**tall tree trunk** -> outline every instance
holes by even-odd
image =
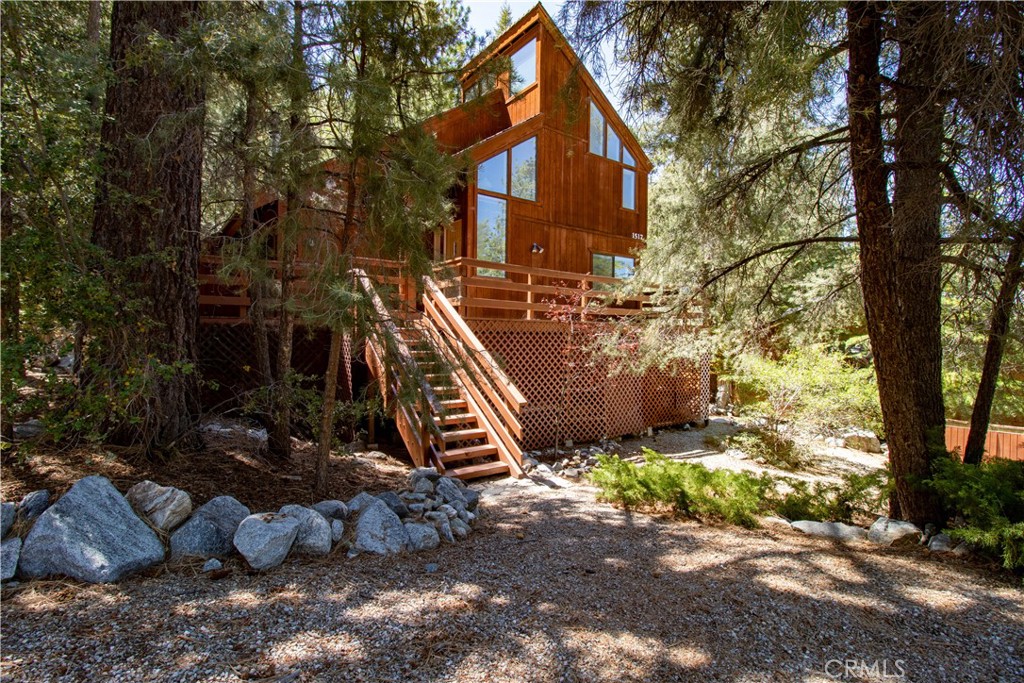
[[[1012,311],[1024,274],[1024,235],[1015,235],[1011,244],[1001,286],[994,304],[990,323],[987,343],[979,385],[972,412],[970,428],[963,458],[965,464],[979,465],[982,460],[994,396],[1005,347]]]
[[[129,289],[129,298],[137,298],[144,321],[125,311],[124,323],[133,326],[129,331],[113,325],[102,334],[100,362],[115,385],[128,370],[140,371],[145,381],[123,415],[112,419],[110,436],[114,442],[144,446],[148,453],[200,445],[195,427],[200,413],[199,386],[196,372],[198,312],[197,295],[204,112],[204,85],[199,75],[154,50],[152,39],[154,33],[174,47],[182,33],[200,17],[199,2],[115,2],[112,19],[110,57],[112,75],[106,89],[105,118],[101,131],[102,167],[95,205],[93,242],[105,251],[113,267],[107,276],[114,291]],[[99,391],[116,390],[114,386],[98,387]]]
[[[250,81],[245,84],[246,108],[241,141],[242,181],[241,234],[249,243],[250,248],[263,244],[266,237],[255,223],[256,167],[250,148],[255,137],[258,123],[258,101],[255,82]],[[274,380],[272,371],[268,332],[265,319],[266,285],[261,277],[253,278],[248,290],[250,299],[249,317],[260,380],[262,387],[270,387]],[[270,431],[274,431],[272,424]]]
[[[329,358],[325,379],[324,399],[322,412],[315,473],[315,490],[319,496],[327,496],[329,463],[334,431],[337,382],[341,353],[345,341],[343,332],[337,329],[332,329]]]
[[[879,70],[883,27],[881,3],[851,2],[848,6],[849,63],[848,86],[852,169],[860,244],[861,276],[868,328],[895,485],[890,514],[921,524],[941,521],[942,511],[937,496],[920,484],[930,475],[932,459],[944,453],[944,412],[941,377],[939,222],[940,198],[938,177],[942,135],[942,106],[936,98],[934,52],[924,27],[942,7],[908,3],[898,7],[900,48],[899,82],[916,86],[897,89],[894,195],[889,203],[884,145],[881,130],[881,82]]]
[[[14,377],[23,374],[23,365],[20,352],[16,348],[20,343],[21,338],[20,321],[20,278],[17,270],[8,263],[0,289],[0,342],[3,346],[5,356],[3,366],[0,370],[0,426],[0,436],[8,440],[13,439],[13,425],[12,416],[9,410],[9,399],[15,391]],[[12,237],[14,215],[12,194],[5,191],[0,198],[0,243]],[[13,362],[16,357],[18,362]]]
[[[295,277],[296,235],[300,230],[302,189],[300,181],[303,171],[304,155],[295,147],[299,139],[305,135],[304,104],[309,91],[304,55],[303,4],[300,0],[293,1],[292,69],[289,102],[289,130],[293,146],[291,175],[286,192],[286,214],[278,218],[279,229],[278,236],[281,285],[277,363],[277,380],[274,405],[273,428],[269,440],[269,451],[280,459],[289,459],[291,454],[290,430],[291,426],[291,392],[289,378],[291,367],[295,321],[290,301]]]

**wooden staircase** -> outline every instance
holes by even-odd
[[[376,311],[376,319],[367,338],[367,358],[371,373],[380,383],[386,410],[393,413],[400,434],[413,460],[418,466],[433,465],[443,474],[464,479],[501,475],[524,476],[521,451],[515,439],[523,434],[518,417],[526,401],[496,364],[432,279],[424,277],[423,311],[394,315],[384,304],[374,289],[371,279],[361,271],[354,271],[357,281],[370,298]]]

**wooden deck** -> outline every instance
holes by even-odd
[[[642,433],[649,428],[707,420],[709,376],[707,358],[639,374],[617,371],[608,360],[591,358],[581,345],[566,356],[565,314],[583,314],[598,327],[616,319],[658,315],[645,294],[612,301],[602,287],[618,284],[612,278],[463,259],[437,265],[436,276],[413,280],[399,263],[367,260],[351,273],[375,309],[362,350],[354,355],[364,358],[375,391],[379,391],[413,460],[465,478],[502,473],[522,475],[522,450],[549,447],[556,440],[582,442]],[[204,345],[218,356],[204,361],[225,367],[245,368],[252,365],[251,335],[244,332],[251,303],[245,278],[224,275],[224,261],[219,257],[204,257],[199,300],[203,338],[219,342]],[[300,300],[311,263],[298,266]],[[478,273],[499,268],[506,274],[500,278]],[[240,344],[237,349],[224,349],[231,338]]]

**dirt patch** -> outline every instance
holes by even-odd
[[[7,456],[0,468],[0,492],[4,501],[16,501],[30,491],[46,488],[53,494],[62,494],[81,478],[90,475],[104,475],[122,492],[145,478],[189,492],[196,507],[219,495],[231,495],[254,511],[273,510],[290,503],[309,505],[323,499],[312,491],[316,452],[315,444],[295,440],[291,462],[278,464],[267,458],[260,441],[241,431],[232,434],[204,433],[206,445],[202,452],[177,456],[166,461],[152,461],[136,454],[107,447],[58,448],[34,443],[19,456]],[[378,450],[332,455],[329,477],[329,498],[346,500],[361,491],[377,492],[400,488],[405,482],[410,462],[394,450],[389,454]]]

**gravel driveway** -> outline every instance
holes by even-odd
[[[458,545],[396,559],[362,557],[346,561],[341,551],[321,562],[292,563],[263,575],[247,573],[236,563],[232,575],[215,581],[183,568],[113,586],[90,587],[50,581],[5,594],[2,607],[2,678],[6,681],[530,681],[620,682],[625,681],[1024,681],[1024,596],[1017,581],[919,550],[906,551],[842,546],[777,527],[749,530],[659,519],[598,504],[587,486],[558,489],[507,480],[492,486],[482,501],[487,510],[474,534]]]

